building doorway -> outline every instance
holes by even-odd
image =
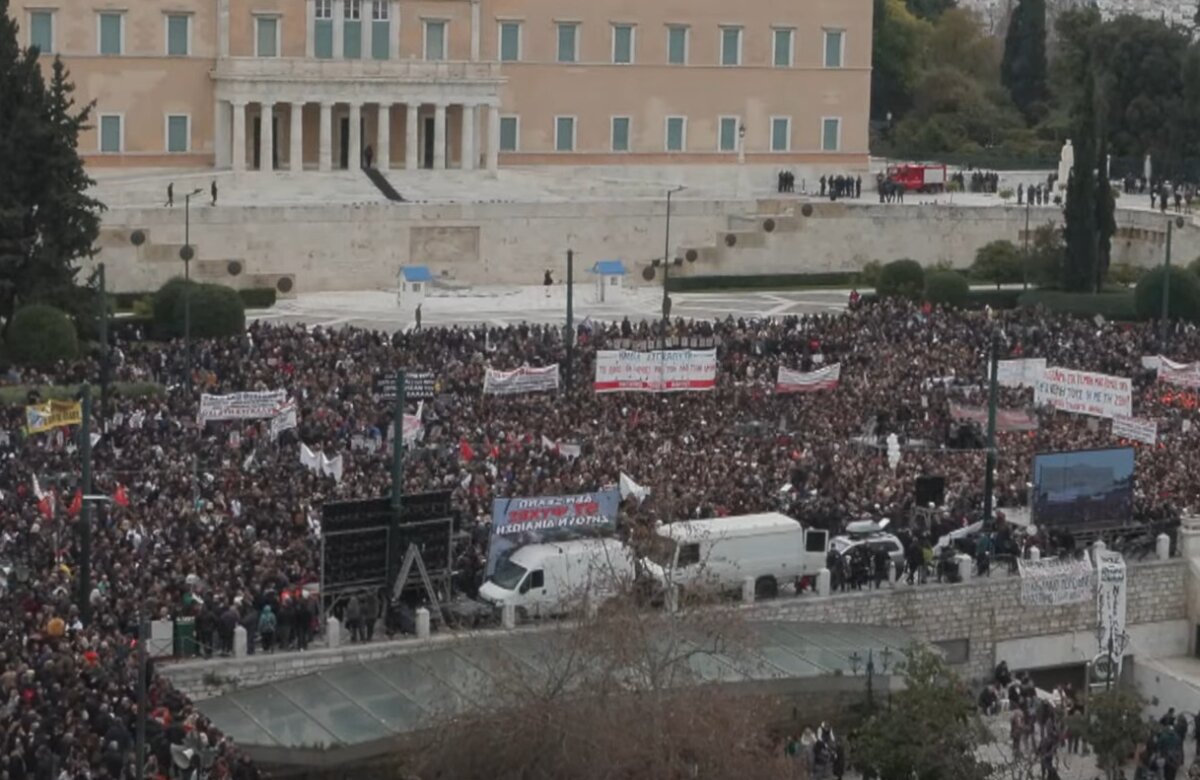
[[[259,170],[263,170],[261,155],[261,144],[262,116],[254,118],[252,133],[253,167]],[[278,117],[272,116],[272,131],[273,135],[272,156],[270,170],[279,169],[279,126]]]
[[[339,143],[339,169],[349,169],[349,117],[342,117],[339,121],[340,136]]]
[[[432,169],[434,164],[434,151],[435,121],[433,117],[425,117],[423,121],[422,167],[428,169]]]

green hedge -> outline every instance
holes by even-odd
[[[1200,278],[1191,272],[1173,265],[1170,269],[1169,302],[1169,315],[1171,319],[1181,319],[1192,322],[1200,321]],[[1136,310],[1141,319],[1160,319],[1162,315],[1164,268],[1160,266],[1147,272],[1139,280],[1135,290]]]
[[[6,356],[17,364],[44,367],[49,367],[61,360],[73,360],[79,354],[78,339],[74,323],[62,310],[42,304],[33,304],[16,310],[8,327],[6,337]]]
[[[247,309],[269,308],[275,305],[277,297],[277,290],[270,286],[235,290]],[[156,296],[156,292],[121,292],[110,294],[114,311],[125,312],[134,311],[138,302],[144,299],[151,299]]]
[[[914,260],[905,258],[889,262],[882,267],[876,287],[876,293],[881,297],[903,297],[915,300],[921,296],[925,286],[925,272],[921,265]]]
[[[830,272],[828,273],[794,273],[790,274],[673,276],[668,279],[668,290],[672,292],[710,292],[734,290],[775,290],[787,288],[851,288],[855,286],[858,274],[843,272]]]
[[[156,335],[160,338],[182,337],[187,329],[188,312],[190,308],[190,334],[196,338],[213,338],[237,335],[245,331],[245,309],[241,299],[231,288],[210,284],[198,284],[178,277],[169,281],[155,294],[153,314]]]
[[[960,307],[964,306],[969,290],[969,284],[964,276],[949,270],[934,270],[925,275],[924,299],[932,303]]]
[[[1053,312],[1088,317],[1093,317],[1098,314],[1108,319],[1127,321],[1138,320],[1133,291],[1105,292],[1097,294],[1089,293],[1074,293],[1055,290],[1031,290],[1022,293],[1017,301],[1022,308],[1040,305]]]

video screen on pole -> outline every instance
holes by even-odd
[[[1034,458],[1034,489],[1032,519],[1036,525],[1045,527],[1070,526],[1119,525],[1131,521],[1133,513],[1135,456],[1133,447],[1036,454]]]

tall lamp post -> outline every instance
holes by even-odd
[[[179,254],[185,265],[185,281],[189,283],[184,285],[184,323],[186,386],[190,397],[192,390],[192,366],[190,300],[190,262],[194,256],[194,250],[190,243],[190,199],[203,191],[199,187],[184,196],[185,206],[185,237],[184,244],[180,249]]]
[[[671,204],[672,195],[685,189],[682,184],[668,190],[666,194],[665,241],[663,263],[664,272],[663,283],[661,348],[665,350],[666,346],[666,333],[669,322],[671,304],[669,296],[669,269],[671,261],[670,236]]]
[[[1169,335],[1169,298],[1173,227],[1177,225],[1182,228],[1184,224],[1184,219],[1178,215],[1168,220],[1167,225],[1162,292],[1162,306],[1160,340],[1160,354],[1166,355]]]

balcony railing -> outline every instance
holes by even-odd
[[[246,81],[270,81],[335,82],[344,81],[367,82],[375,81],[424,83],[437,82],[501,82],[500,67],[496,62],[432,61],[406,59],[388,60],[240,57],[218,58],[213,74],[219,80]]]

